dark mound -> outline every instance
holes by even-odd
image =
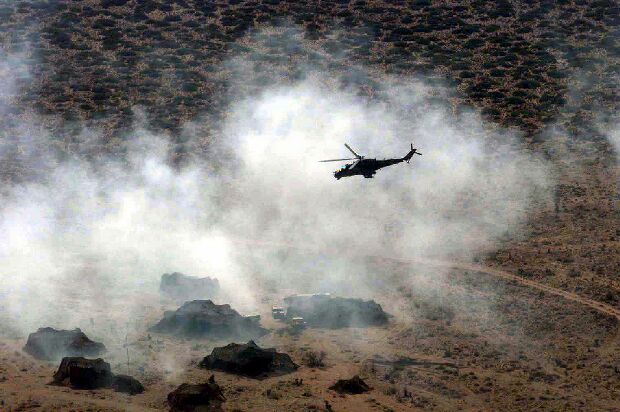
[[[38,359],[49,360],[55,360],[67,356],[96,356],[106,351],[105,346],[101,343],[90,340],[80,329],[70,330],[57,330],[48,327],[38,329],[38,331],[29,335],[27,342],[23,349],[27,353]]]
[[[150,331],[187,337],[235,338],[248,339],[259,337],[264,335],[268,332],[259,325],[259,316],[243,317],[228,304],[220,305],[214,304],[211,300],[196,300],[186,303],[175,311],[165,311],[163,319],[153,326]]]
[[[222,411],[221,406],[225,399],[221,388],[217,385],[212,377],[208,383],[194,385],[185,383],[181,385],[167,396],[168,403],[170,407],[170,412],[189,412],[197,410],[206,411]]]
[[[161,293],[174,299],[179,299],[184,301],[197,299],[214,298],[219,292],[219,284],[218,280],[210,277],[201,278],[189,276],[176,272],[168,274],[163,274],[161,278],[160,289]]]
[[[81,357],[64,357],[59,367],[53,378],[53,384],[70,386],[77,389],[93,389],[109,387],[113,379],[109,363],[100,358],[94,359],[88,359]]]
[[[64,357],[54,375],[52,384],[65,386],[69,386],[75,389],[88,389],[111,388],[118,392],[128,393],[132,395],[144,392],[144,386],[133,377],[125,375],[116,375],[112,374],[109,363],[100,358],[94,359],[88,359],[81,357]]]
[[[370,391],[372,389],[358,376],[356,375],[350,379],[339,380],[333,385],[328,388],[342,394],[360,394],[365,393]]]
[[[287,305],[287,316],[289,319],[295,317],[302,317],[309,326],[329,328],[360,327],[378,325],[382,325],[388,322],[389,315],[383,311],[380,305],[371,300],[367,301],[356,299],[337,297],[333,297],[327,294],[319,295],[298,295],[287,297],[284,300]]]
[[[131,376],[125,375],[114,375],[111,385],[111,388],[117,392],[127,393],[131,395],[139,394],[144,392],[144,388],[142,384],[137,380]]]
[[[273,348],[262,349],[251,340],[246,344],[240,344],[232,343],[223,347],[214,348],[211,354],[205,357],[201,362],[199,366],[203,368],[220,370],[230,373],[255,377],[263,375],[276,374],[282,374],[294,372],[298,367],[291,359],[289,355],[283,353],[279,353]]]

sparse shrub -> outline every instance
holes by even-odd
[[[304,353],[302,358],[302,362],[305,366],[313,368],[320,368],[325,366],[326,353],[323,351],[318,352],[314,351],[308,351]]]
[[[441,305],[436,303],[432,303],[424,302],[421,306],[422,314],[426,319],[434,321],[439,320],[444,320],[451,323],[455,316],[455,312],[453,308],[445,305]]]
[[[612,291],[607,291],[602,300],[608,303],[614,303],[616,300],[616,298]]]
[[[479,25],[471,24],[465,24],[458,29],[454,31],[454,33],[459,34],[470,35],[480,30],[480,26]]]
[[[483,116],[494,117],[499,117],[501,113],[498,109],[494,108],[492,108],[486,107],[488,108],[484,108],[481,112]]]
[[[104,29],[116,27],[116,23],[114,20],[107,18],[101,18],[94,21],[92,27],[96,30],[102,30]]]
[[[539,83],[533,80],[521,80],[517,85],[517,87],[527,89],[533,89],[539,87],[540,85]]]
[[[477,39],[469,39],[469,40],[465,42],[464,47],[472,49],[478,48],[484,45],[484,40],[476,38]]]
[[[191,93],[198,91],[199,86],[197,84],[193,83],[185,83],[182,85],[182,89],[184,92]]]
[[[125,5],[128,1],[129,0],[102,0],[101,2],[101,6],[104,8],[118,6],[116,7]]]
[[[510,96],[512,97],[509,97],[505,100],[507,104],[512,105],[521,105],[525,103],[525,100],[519,97],[515,96]]]
[[[490,24],[484,28],[484,31],[488,33],[494,33],[500,30],[501,28],[501,27],[495,24]]]
[[[264,395],[268,398],[273,400],[277,400],[281,398],[281,397],[280,393],[272,389],[267,389],[264,393]]]
[[[393,385],[391,385],[384,389],[384,391],[385,395],[389,396],[393,396],[397,394],[398,393],[398,389]]]
[[[530,271],[526,270],[522,268],[519,268],[517,272],[518,276],[525,278],[530,278],[534,277],[534,274]]]
[[[454,62],[453,60],[452,67],[455,70],[465,70],[469,68],[469,64],[465,62],[460,61]]]

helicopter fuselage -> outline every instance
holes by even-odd
[[[334,172],[335,179],[352,176],[361,175],[367,178],[372,178],[378,169],[403,162],[406,160],[401,158],[380,160],[374,159],[365,159],[365,158],[349,164],[347,164],[340,169]]]
[[[414,154],[422,155],[413,148],[413,144],[411,144],[411,149],[403,158],[396,158],[379,160],[375,159],[368,159],[363,156],[358,155],[349,145],[345,143],[345,147],[355,156],[355,159],[350,158],[346,159],[336,159],[322,160],[319,162],[331,162],[349,160],[356,160],[352,163],[349,163],[343,166],[341,169],[334,172],[335,178],[339,180],[340,178],[358,175],[364,176],[366,178],[372,178],[378,169],[403,162],[409,162]]]

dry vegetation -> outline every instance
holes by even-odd
[[[78,2],[52,0],[48,1],[3,1],[0,11],[3,46],[9,51],[26,51],[36,81],[25,89],[21,99],[42,113],[62,114],[66,120],[104,119],[111,135],[122,132],[131,122],[131,106],[143,105],[150,115],[152,127],[177,131],[181,123],[205,111],[217,118],[226,109],[226,87],[234,78],[233,67],[221,64],[233,56],[254,62],[267,83],[282,73],[269,69],[286,61],[300,61],[346,75],[359,63],[390,73],[425,75],[431,79],[453,81],[459,92],[452,102],[457,112],[462,104],[474,104],[492,119],[506,125],[518,126],[533,135],[558,116],[560,109],[571,114],[561,120],[582,138],[597,140],[587,128],[587,110],[599,105],[615,107],[614,78],[618,75],[620,50],[618,35],[620,20],[618,6],[612,1],[557,1],[523,2],[474,0],[461,2],[433,1],[390,2],[374,1],[336,1],[308,2],[286,1],[116,1],[90,0]],[[297,28],[316,48],[310,51],[286,40],[290,33],[280,29],[280,37],[250,33],[272,25]],[[575,88],[575,72],[583,83],[578,101],[568,104],[567,90]],[[349,81],[358,83],[362,92],[372,93],[373,80],[350,77]],[[71,124],[65,124],[65,132],[71,135]],[[298,73],[287,73],[293,79]]]

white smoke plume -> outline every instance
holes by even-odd
[[[366,267],[356,257],[370,255],[467,259],[491,249],[499,237],[520,235],[529,209],[547,200],[548,178],[544,162],[520,148],[516,136],[488,126],[474,113],[456,118],[445,105],[430,104],[432,89],[415,80],[384,80],[384,101],[370,101],[338,86],[337,81],[322,73],[291,84],[273,86],[231,103],[229,114],[211,152],[232,154],[234,159],[214,171],[212,158],[198,158],[179,169],[168,164],[171,147],[166,140],[137,125],[129,142],[127,160],[109,158],[95,163],[77,158],[46,165],[46,177],[10,186],[0,206],[0,294],[5,308],[24,333],[41,326],[88,329],[87,318],[102,316],[140,320],[161,314],[155,296],[161,273],[174,271],[218,277],[234,307],[248,314],[262,305],[253,282],[290,280],[281,287],[299,284],[316,291],[343,279],[360,278]],[[318,163],[322,159],[350,157],[343,145],[344,141],[366,157],[403,157],[412,143],[424,154],[404,163],[380,170],[373,180],[357,176],[336,181],[332,175],[339,163]],[[259,244],[283,245],[317,251],[311,259],[293,261],[272,259],[260,252]],[[316,258],[322,254],[339,258]]]
[[[607,135],[613,149],[614,149],[617,156],[619,163],[620,161],[620,124],[619,126],[615,128]]]

